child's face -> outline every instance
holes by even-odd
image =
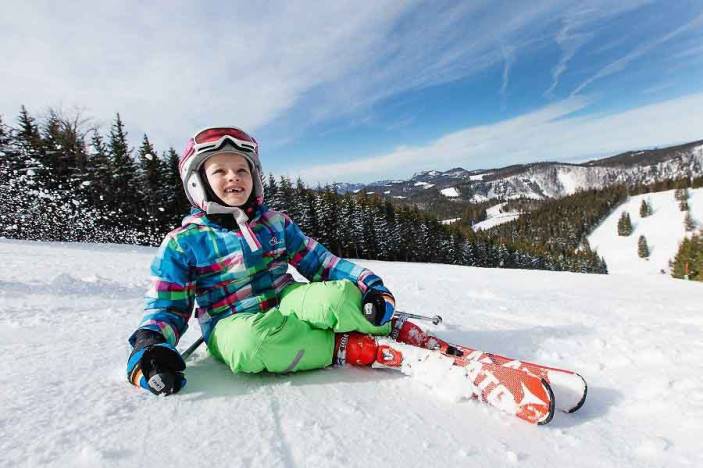
[[[243,156],[231,154],[220,154],[211,157],[206,160],[204,164],[205,172],[209,183],[214,193],[229,206],[241,206],[248,200],[253,188],[253,182],[251,172],[247,161]]]

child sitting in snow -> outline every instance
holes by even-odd
[[[233,372],[290,372],[327,367],[336,359],[342,362],[349,337],[345,336],[341,347],[338,334],[354,331],[377,335],[388,335],[395,300],[378,276],[368,270],[333,255],[323,246],[305,235],[285,213],[270,210],[265,203],[257,141],[239,128],[217,127],[203,130],[190,139],[179,161],[179,170],[188,199],[194,207],[181,226],[166,236],[151,267],[152,285],[146,295],[145,315],[139,327],[128,339],[133,348],[128,363],[127,373],[129,381],[156,394],[170,394],[179,391],[186,382],[183,373],[186,365],[175,347],[186,330],[193,308],[210,353],[217,359],[227,364]],[[293,266],[311,282],[299,284],[287,272],[289,264]]]

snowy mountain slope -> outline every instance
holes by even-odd
[[[155,250],[128,246],[40,243],[0,240],[0,465],[5,466],[309,466],[406,466],[563,466],[578,467],[703,466],[699,437],[703,430],[703,314],[703,288],[700,284],[663,278],[489,269],[427,264],[360,262],[380,274],[396,296],[400,307],[412,312],[442,313],[446,323],[434,329],[441,337],[494,351],[580,371],[590,381],[589,400],[576,415],[557,414],[549,426],[535,427],[472,400],[457,403],[440,398],[420,383],[391,371],[339,368],[289,375],[233,375],[200,349],[188,363],[188,387],[175,397],[154,397],[125,383],[124,369],[129,350],[126,339],[140,320],[141,296],[148,282],[147,267]],[[197,338],[197,326],[193,324],[180,345],[182,349]]]
[[[590,246],[606,259],[609,273],[643,274],[659,274],[662,269],[668,274],[670,272],[669,261],[673,259],[685,234],[684,223],[685,212],[680,211],[674,196],[674,190],[652,193],[629,197],[627,201],[613,211],[592,233],[588,238]],[[703,227],[703,189],[689,189],[690,198],[688,202],[692,218],[697,222],[699,227]],[[628,237],[617,236],[617,223],[623,211],[628,211],[633,225],[633,233]],[[645,235],[651,255],[647,261],[637,256],[637,243],[640,235]],[[653,214],[645,218],[640,217],[640,206],[643,199],[647,200],[653,210]]]
[[[444,190],[454,188],[460,196],[473,202],[481,202],[496,198],[504,199],[527,198],[540,199],[561,197],[572,194],[579,190],[598,189],[615,184],[648,184],[668,179],[687,177],[698,177],[703,175],[703,140],[671,147],[629,152],[580,164],[545,162],[515,165],[496,169],[470,171],[457,167],[446,171],[425,171],[415,174],[408,180],[380,181],[366,185],[364,191],[393,196],[412,197],[434,186],[438,191],[437,197],[441,197]],[[337,184],[341,192],[348,187],[344,184]]]
[[[486,210],[486,219],[475,224],[471,227],[475,231],[482,230],[486,230],[498,225],[515,220],[519,217],[521,213],[513,211],[509,212],[500,212],[501,208],[506,204],[505,202],[494,205]]]
[[[594,161],[583,164],[538,163],[497,171],[490,177],[472,186],[474,193],[472,200],[477,202],[493,198],[509,199],[522,197],[539,199],[544,198],[557,198],[572,194],[578,190],[599,189],[616,184],[648,184],[663,180],[703,175],[703,143],[692,144],[674,147],[669,149],[641,151],[636,153],[627,153],[628,157],[617,156],[600,161]]]

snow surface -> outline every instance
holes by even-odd
[[[703,434],[703,285],[656,275],[593,275],[557,272],[486,269],[444,265],[359,261],[383,277],[401,308],[413,313],[443,314],[444,324],[430,328],[444,339],[515,357],[577,370],[589,381],[589,396],[584,408],[572,415],[557,413],[549,426],[534,426],[475,401],[453,401],[425,382],[389,369],[333,368],[289,375],[234,375],[200,348],[188,362],[188,386],[176,396],[156,397],[126,383],[124,371],[129,349],[126,339],[141,319],[141,297],[148,284],[147,270],[155,249],[128,246],[0,241],[0,444],[0,466],[275,466],[361,466],[378,467],[471,466],[578,467],[703,466],[700,438]],[[183,349],[199,336],[194,322],[178,347]]]
[[[680,243],[686,234],[684,226],[685,212],[680,211],[674,195],[675,190],[633,196],[617,208],[596,228],[588,238],[591,248],[597,250],[599,255],[605,258],[609,273],[642,274],[660,274],[660,270],[670,273],[669,261],[675,257]],[[699,228],[703,227],[703,188],[689,189],[688,205],[691,215]],[[633,225],[633,233],[626,237],[617,235],[617,223],[623,211],[628,211]],[[645,235],[650,251],[650,259],[643,259],[638,256],[638,240],[641,235]],[[647,200],[654,213],[646,218],[639,217],[640,206],[643,199]]]
[[[475,231],[482,230],[486,230],[498,225],[515,220],[522,214],[517,211],[503,212],[499,211],[507,204],[503,202],[486,209],[486,219],[475,224],[471,227]]]
[[[557,170],[557,176],[558,180],[562,187],[564,195],[569,195],[573,194],[581,187],[580,182],[577,178],[575,178],[573,172],[569,171]]]
[[[454,187],[451,187],[440,190],[441,194],[447,197],[459,197],[460,194],[459,194],[458,190]]]

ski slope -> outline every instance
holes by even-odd
[[[670,271],[669,261],[675,257],[679,245],[686,234],[684,226],[685,212],[680,211],[678,202],[674,196],[675,190],[633,196],[614,210],[591,234],[588,238],[591,248],[598,251],[599,255],[605,258],[610,274],[661,274],[661,269],[668,275]],[[703,188],[689,189],[689,210],[698,228],[703,228]],[[629,236],[617,236],[617,223],[623,211],[629,212],[633,227],[633,233]],[[645,235],[650,251],[650,258],[644,259],[639,257],[637,244],[640,235]],[[644,218],[640,218],[640,208],[643,198],[652,208],[653,214]]]
[[[0,241],[0,466],[116,466],[389,467],[461,466],[582,467],[703,466],[700,438],[703,433],[703,284],[656,276],[601,275],[471,268],[458,266],[360,261],[383,277],[401,308],[414,313],[443,314],[445,324],[430,328],[443,338],[483,349],[579,371],[589,381],[589,397],[583,409],[572,415],[557,413],[549,426],[533,426],[475,401],[452,401],[423,383],[389,370],[338,368],[288,375],[234,375],[200,349],[188,362],[188,386],[178,395],[158,398],[127,384],[124,371],[129,349],[126,339],[141,319],[141,297],[148,281],[147,269],[155,249],[128,246]],[[179,345],[182,350],[198,337],[194,323]]]
[[[475,224],[472,227],[474,231],[483,230],[487,230],[498,225],[512,221],[518,218],[522,214],[517,211],[503,212],[499,211],[508,203],[504,202],[494,205],[486,210],[486,219]]]

